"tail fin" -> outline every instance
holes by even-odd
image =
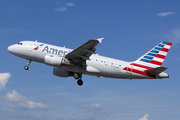
[[[137,60],[132,63],[133,67],[134,66],[140,67],[146,69],[150,69],[154,68],[159,67],[161,66],[170,48],[172,44],[173,43],[163,41],[160,43],[144,55]]]

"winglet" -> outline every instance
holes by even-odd
[[[99,42],[100,44],[104,38],[105,37],[97,39]]]

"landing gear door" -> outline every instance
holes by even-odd
[[[37,51],[33,49],[36,47],[34,43],[32,42],[31,41],[27,47],[26,46],[27,55],[27,59],[30,60],[36,60],[37,58]]]

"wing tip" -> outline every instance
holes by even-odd
[[[104,38],[104,37],[97,39],[99,42],[100,44]]]
[[[164,43],[163,44],[171,46],[172,44],[172,42],[163,41],[160,43]]]

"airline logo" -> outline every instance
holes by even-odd
[[[34,48],[34,50],[38,50],[39,48],[39,46],[43,46],[45,44],[42,44]]]
[[[142,58],[139,60],[141,61],[153,64],[160,66],[161,66],[170,48],[172,44],[173,43],[166,42],[164,41],[162,42],[149,52]]]
[[[156,76],[155,74],[147,73],[144,71],[146,70],[154,68],[159,67],[161,66],[170,48],[172,44],[173,43],[163,41],[143,56],[139,59],[136,61],[132,63],[131,63],[129,67],[125,67],[123,70],[130,72],[139,74],[155,78]]]

